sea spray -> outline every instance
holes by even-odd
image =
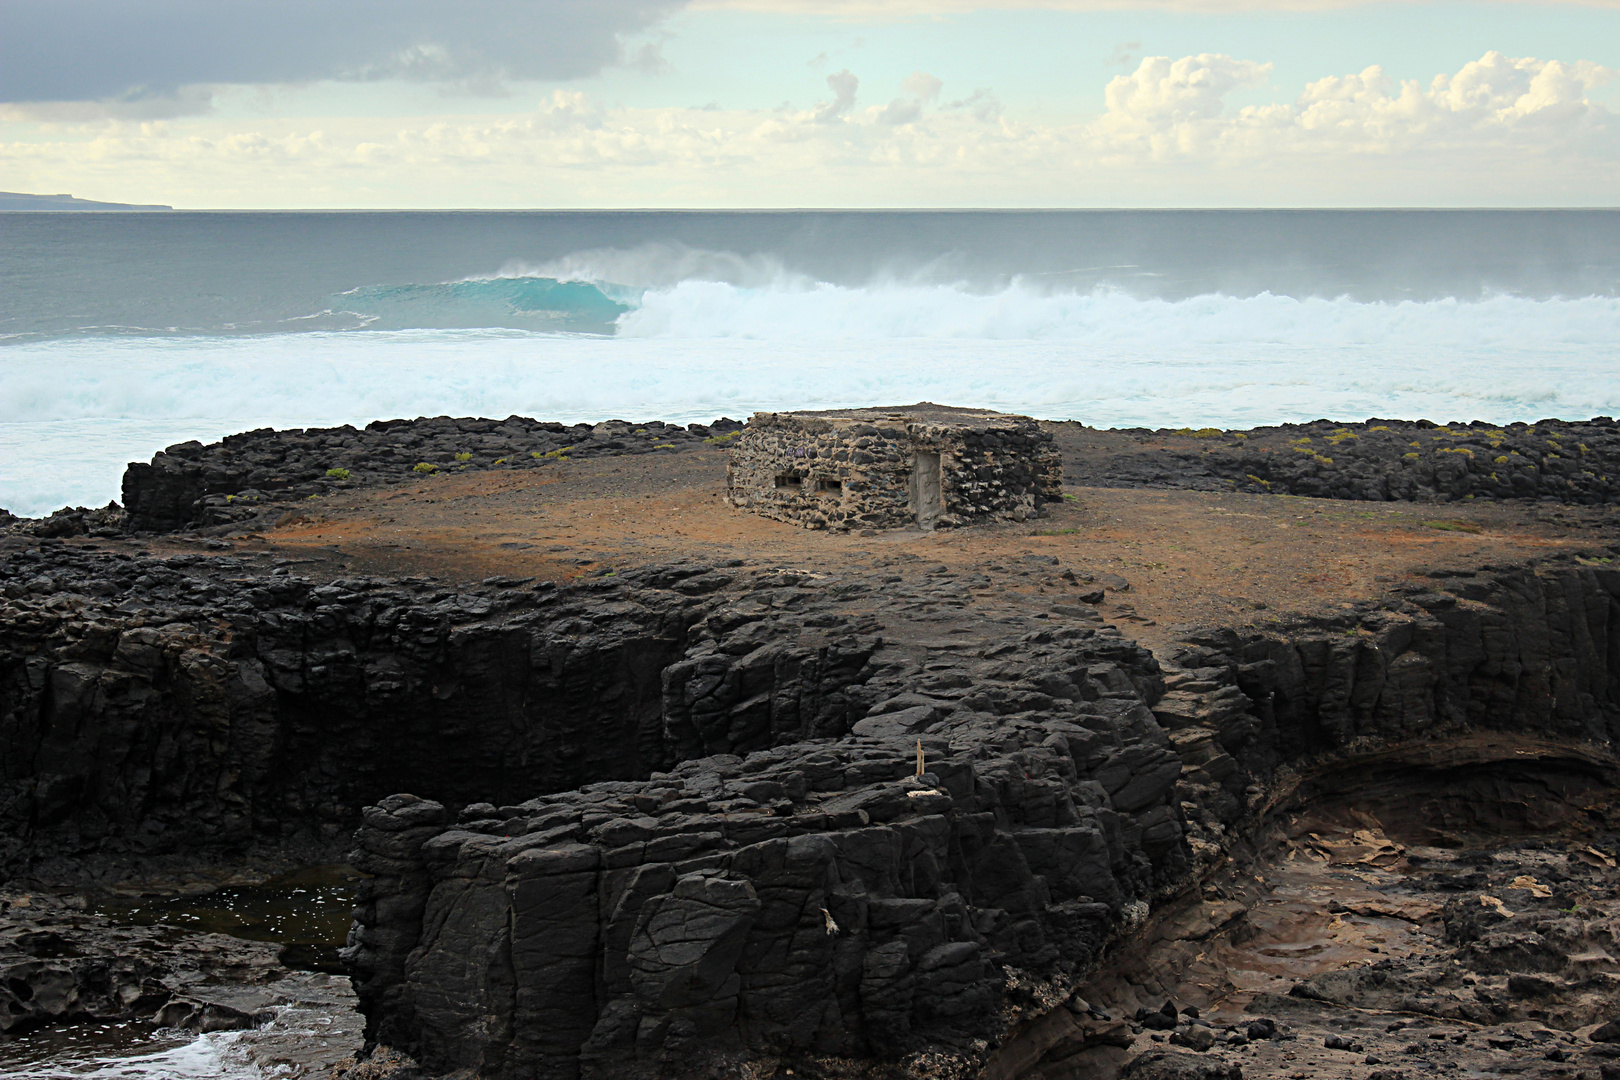
[[[1379,322],[1382,340],[1359,343],[1341,329],[1308,328],[1319,340],[1219,339],[1224,330],[1205,322],[1203,342],[1184,327],[1144,326],[1138,336],[1116,331],[1111,340],[946,338],[726,337],[601,337],[481,330],[307,334],[225,339],[73,339],[16,346],[0,354],[0,507],[35,515],[69,503],[99,505],[116,496],[124,463],[184,439],[212,440],[250,428],[319,426],[423,415],[532,416],[569,422],[610,418],[705,422],[724,414],[741,419],[757,409],[821,408],[931,400],[1111,426],[1245,426],[1328,417],[1400,416],[1497,422],[1613,415],[1620,405],[1608,342],[1620,338],[1611,300],[1531,306],[1520,338],[1458,344],[1446,341],[1444,312],[1427,324]],[[1599,310],[1563,319],[1586,304]]]

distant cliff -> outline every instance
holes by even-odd
[[[174,208],[167,205],[145,205],[103,202],[75,198],[69,194],[43,195],[9,192],[0,192],[0,212],[135,212],[168,211]]]

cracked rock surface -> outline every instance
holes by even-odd
[[[621,1077],[698,1075],[1087,1077],[1408,1076],[1434,1071],[1602,1073],[1610,1009],[1613,739],[1620,716],[1620,578],[1603,514],[1582,515],[1578,541],[1508,530],[1516,510],[1477,513],[1518,549],[1390,579],[1328,607],[1206,626],[1160,624],[1173,583],[1138,555],[1139,584],[1084,558],[1089,537],[984,531],[945,554],[936,537],[764,556],[681,539],[548,576],[378,573],[337,545],[293,558],[271,538],[86,541],[14,532],[0,543],[0,863],[13,887],[107,885],[136,871],[212,859],[327,861],[348,848],[366,879],[347,948],[369,1051],[345,1076]],[[59,993],[17,967],[14,1016],[155,1016],[182,987],[170,969],[66,964]],[[33,973],[43,962],[53,939],[29,937],[14,960]],[[439,487],[477,508],[468,476]],[[66,930],[29,922],[16,938]]]

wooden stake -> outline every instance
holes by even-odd
[[[917,741],[916,762],[916,776],[921,777],[925,771],[923,746],[920,739]]]

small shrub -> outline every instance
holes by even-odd
[[[1421,457],[1417,452],[1409,452],[1402,455],[1403,459],[1413,460],[1417,460]]]
[[[543,459],[545,455],[542,452],[536,451],[530,453],[531,458],[536,459]]]
[[[508,459],[503,457],[494,460],[493,464],[498,465],[502,465],[507,463]]]
[[[1471,458],[1474,456],[1473,450],[1467,447],[1442,447],[1437,449],[1436,453],[1463,454]]]
[[[1211,427],[1206,427],[1191,432],[1192,437],[1199,439],[1219,438],[1225,434],[1222,430]]]
[[[1482,527],[1476,523],[1463,520],[1447,520],[1443,521],[1426,521],[1420,522],[1423,526],[1442,531],[1460,532],[1464,533],[1475,534],[1482,532]]]
[[[325,474],[327,478],[342,481],[350,480],[350,470],[340,467],[327,469]]]
[[[474,455],[470,452],[459,452],[454,455],[454,460],[458,462],[470,462]]]
[[[1369,428],[1369,431],[1389,432],[1392,429],[1387,425],[1378,425]]]
[[[426,462],[419,462],[414,466],[412,471],[421,474],[431,474],[438,472],[438,465]]]
[[[704,439],[704,442],[708,444],[723,444],[733,440],[740,432],[740,428],[739,431],[735,431],[722,435],[711,436]]]
[[[664,443],[666,444],[655,444],[654,450],[671,449],[677,448],[672,444]]]
[[[541,456],[546,459],[557,460],[568,460],[567,455],[575,447],[569,446],[550,451]]]

